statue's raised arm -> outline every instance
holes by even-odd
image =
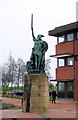
[[[34,33],[33,28],[31,29],[32,31],[32,35],[34,43],[36,39]]]

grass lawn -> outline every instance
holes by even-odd
[[[6,90],[3,88],[4,90],[2,90],[2,87],[0,87],[0,90],[2,90],[2,92],[0,92],[0,96],[2,96],[2,97],[8,97],[8,98],[16,98],[16,99],[22,99],[23,96],[17,96],[16,94],[15,96],[11,95],[11,93],[13,90],[17,90],[18,89],[18,90],[23,90],[24,88],[22,86],[19,86],[19,88],[17,88],[15,85],[14,87],[11,88],[11,87],[7,87]],[[3,92],[3,93],[2,93]]]
[[[2,87],[0,85],[0,91],[2,91]]]

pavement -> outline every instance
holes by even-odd
[[[71,99],[57,99],[55,104],[51,102],[49,103],[49,107],[50,107],[49,111],[44,113],[32,113],[22,112],[22,109],[12,110],[9,109],[8,111],[8,109],[4,110],[0,110],[0,118],[75,118],[77,117],[76,112],[77,111],[76,108],[77,108],[76,106],[76,102]],[[0,102],[3,101],[1,102],[9,103],[21,106],[21,99],[6,98],[0,98]]]

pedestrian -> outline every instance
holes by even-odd
[[[55,90],[53,90],[52,93],[52,104],[54,102],[55,104],[56,102],[55,103],[56,98],[57,95]]]

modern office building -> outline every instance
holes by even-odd
[[[73,22],[75,23],[68,24],[63,26],[57,27],[54,29],[49,31],[48,34],[51,36],[57,37],[56,54],[57,55],[52,55],[49,57],[56,57],[57,59],[56,77],[58,92],[58,97],[61,98],[72,98],[76,101],[78,101],[78,22]]]

